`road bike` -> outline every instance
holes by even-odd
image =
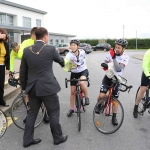
[[[14,100],[11,107],[11,117],[14,124],[19,128],[24,130],[25,128],[25,126],[27,114],[30,108],[29,104],[26,99],[26,95],[24,91],[23,92],[22,88],[20,92]],[[35,122],[34,128],[38,127],[41,123],[43,121],[46,110],[43,103],[42,104],[41,106]],[[20,85],[19,80],[19,78],[15,78],[14,74],[18,73],[20,72],[11,72],[9,75],[13,77],[10,79],[9,79],[8,83],[12,86],[18,87],[16,86]]]
[[[87,86],[88,88],[90,84],[89,83],[89,78],[85,79],[75,79],[67,80],[65,77],[65,82],[66,88],[68,87],[67,82],[76,82],[76,92],[75,96],[76,94],[75,99],[75,103],[76,109],[75,113],[77,113],[77,117],[78,131],[82,130],[81,129],[81,112],[85,112],[85,98],[82,91],[80,87],[80,82],[83,81],[87,81],[88,85]]]
[[[122,83],[121,84],[120,80],[118,80],[117,76],[114,75],[111,81],[112,82],[111,86],[108,86],[109,89],[105,97],[99,100],[95,106],[93,112],[93,121],[95,126],[98,130],[100,132],[104,134],[111,134],[117,131],[121,126],[123,122],[124,118],[124,110],[122,105],[120,101],[112,95],[113,89],[118,85],[121,92],[124,92],[128,90],[128,94],[132,87],[131,85],[129,86],[126,85],[127,80],[124,78],[120,76],[120,79],[124,82]],[[113,106],[114,104],[117,108],[117,116],[116,116],[118,121],[118,125],[113,125],[112,122],[112,117],[113,113],[112,112]],[[100,108],[100,110],[98,114],[95,112],[95,110],[98,105]],[[102,65],[102,67],[108,68],[108,65],[107,67]]]
[[[138,108],[138,113],[143,116],[145,111],[147,110],[145,109],[149,109],[148,112],[150,113],[150,81],[147,87],[146,92],[145,92],[143,97],[140,102]],[[140,86],[139,86],[137,91],[136,94],[135,100],[136,100],[138,92],[139,92]]]

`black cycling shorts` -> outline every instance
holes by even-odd
[[[111,80],[113,79],[110,79],[105,75],[102,81],[101,88],[100,86],[100,91],[101,93],[105,93],[106,94],[109,88],[108,86],[111,86],[112,82]],[[116,98],[120,97],[119,96],[119,84],[115,85],[115,86],[113,90],[112,95]]]
[[[145,76],[144,72],[142,72],[141,81],[141,86],[147,86],[149,84],[149,80],[148,77]]]
[[[81,72],[77,73],[75,73],[71,72],[70,80],[76,78],[74,79],[79,79],[81,76],[85,76],[87,78],[89,74],[89,71],[87,69]],[[76,83],[78,82],[73,82],[75,81],[71,82],[70,83],[71,86],[76,86]]]

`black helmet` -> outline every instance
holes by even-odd
[[[79,46],[80,45],[80,41],[77,39],[73,39],[70,41],[70,45],[73,43],[77,44]]]
[[[10,85],[16,87],[17,87],[18,81],[13,78],[12,79],[8,79],[9,86]]]
[[[119,39],[115,41],[115,44],[122,45],[120,46],[124,47],[128,44],[127,40],[123,39]]]

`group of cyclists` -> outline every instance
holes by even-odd
[[[79,39],[74,39],[70,41],[70,50],[67,54],[64,59],[65,61],[65,65],[64,70],[67,71],[71,72],[70,77],[70,79],[76,79],[80,78],[81,79],[85,79],[89,76],[89,72],[87,68],[86,61],[85,57],[86,57],[85,51],[81,49],[79,49],[80,43]],[[126,45],[128,44],[127,40],[123,39],[119,39],[115,41],[115,46],[114,50],[111,46],[104,60],[105,63],[113,63],[114,67],[115,70],[118,75],[122,76],[124,69],[128,63],[129,59],[129,57],[125,52]],[[143,70],[141,80],[141,86],[136,99],[134,108],[133,115],[136,119],[138,116],[138,105],[144,94],[146,90],[148,84],[150,80],[150,50],[148,50],[145,55],[143,60],[143,64],[142,66]],[[14,42],[11,44],[12,50],[10,56],[10,71],[14,71],[14,62],[15,58],[17,58],[21,59],[23,54],[23,49],[26,47],[33,45],[36,40],[35,34],[34,33],[37,27],[33,27],[31,31],[31,38],[22,42],[21,44],[16,43],[18,42]],[[98,101],[103,98],[106,94],[108,90],[108,86],[112,85],[111,84],[111,78],[109,78],[105,75],[100,86],[100,92],[98,96],[97,101]],[[71,117],[74,112],[76,84],[76,82],[71,82],[70,85],[71,90],[70,97],[70,108],[67,114],[68,117]],[[89,105],[90,104],[87,87],[84,81],[83,80],[80,84],[80,85],[85,97],[85,105]],[[113,114],[112,117],[112,124],[114,125],[118,125],[117,116],[117,104],[113,102],[112,109]],[[116,98],[120,97],[119,96],[119,85],[116,85],[113,92],[113,96]],[[99,114],[99,113],[101,109],[101,105],[97,105],[99,106],[96,106],[95,113]],[[48,123],[48,116],[46,116],[45,119]]]

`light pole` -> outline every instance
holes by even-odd
[[[124,38],[124,24],[123,26],[123,40]]]
[[[136,51],[137,49],[137,29],[136,31]]]

